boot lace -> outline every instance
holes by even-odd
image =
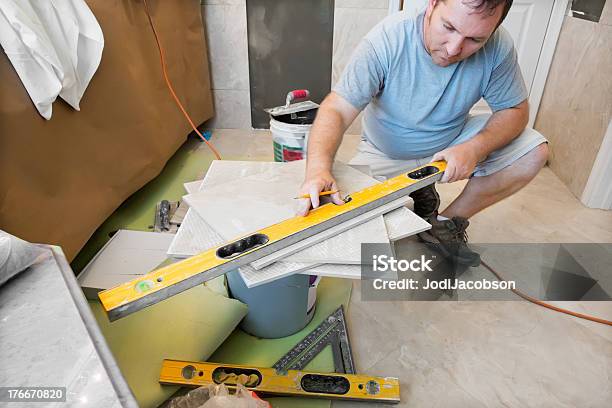
[[[453,236],[455,242],[460,242],[467,243],[468,239],[468,235],[466,230],[469,224],[468,220],[462,217],[456,217],[458,216],[452,218],[452,223],[447,223],[449,230]]]

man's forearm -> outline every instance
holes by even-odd
[[[517,137],[518,137],[525,128],[527,124],[529,116],[529,110],[527,101],[525,101],[515,107],[495,112],[488,121],[484,128],[473,138],[468,143],[472,145],[478,156],[478,161],[482,161],[492,152],[508,144]]]
[[[320,107],[317,116],[310,133],[308,145],[307,164],[307,173],[311,173],[321,171],[331,171],[332,166],[335,155],[342,140],[343,134],[350,125],[358,113],[357,111],[338,95],[331,93],[323,102]]]

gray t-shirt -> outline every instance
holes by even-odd
[[[499,27],[483,47],[467,59],[446,67],[441,67],[434,64],[424,45],[423,36],[423,13],[401,12],[388,17],[371,30],[360,43],[333,90],[343,97],[359,110],[365,109],[363,117],[363,136],[377,148],[392,159],[410,159],[427,157],[447,147],[460,133],[474,104],[483,96],[494,112],[515,106],[527,99],[527,91],[517,61],[517,56],[511,37],[503,27]]]

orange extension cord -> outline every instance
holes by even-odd
[[[221,156],[212,144],[206,140],[194,124],[191,118],[181,103],[176,94],[167,73],[164,53],[148,7],[147,0],[143,0],[146,13],[158,47],[163,75],[168,88],[174,100],[193,129],[196,133],[208,146],[214,154],[217,159],[221,160]],[[607,325],[612,326],[612,321],[607,320],[579,313],[554,306],[529,296],[516,289],[510,289],[516,294],[526,300],[546,308],[580,318]],[[504,281],[505,279],[486,263],[481,261],[484,266],[496,276],[499,280]]]
[[[174,100],[193,129],[196,133],[208,146],[214,154],[217,159],[221,161],[221,156],[215,148],[200,132],[194,124],[189,114],[188,114],[178,98],[175,92],[167,73],[164,52],[161,43],[148,7],[147,0],[143,0],[145,10],[152,30],[154,35],[159,52],[163,75],[167,86]]]
[[[516,289],[511,289],[515,294],[530,302],[555,311],[595,322],[607,325],[612,326],[612,321],[607,320],[595,317],[588,315],[575,312],[555,306],[534,298]],[[497,277],[501,281],[506,281],[503,277],[491,267],[483,261],[481,259],[481,264]]]

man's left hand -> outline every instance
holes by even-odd
[[[479,160],[479,157],[475,148],[468,142],[466,142],[461,144],[447,148],[437,153],[433,156],[432,161],[438,161],[443,160],[447,162],[447,167],[440,181],[443,183],[448,183],[470,178]]]

